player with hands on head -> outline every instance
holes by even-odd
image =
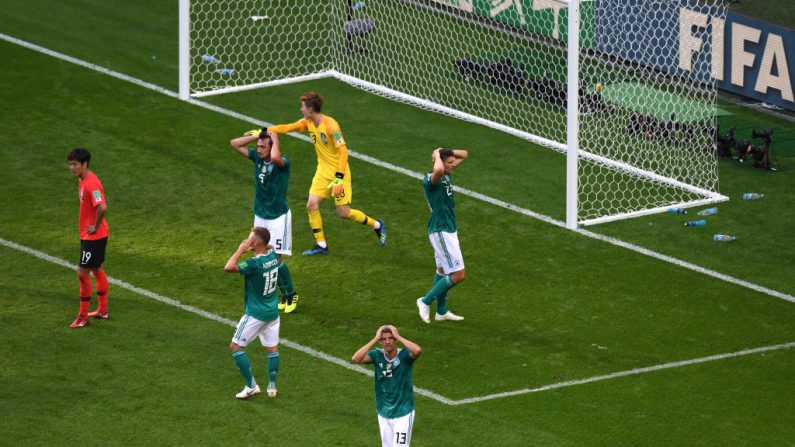
[[[352,196],[352,185],[347,146],[337,121],[322,113],[323,98],[315,92],[306,92],[301,97],[301,111],[303,118],[293,123],[277,125],[267,130],[280,134],[291,132],[309,132],[316,151],[318,165],[309,192],[306,206],[310,225],[317,243],[312,249],[305,251],[303,255],[324,255],[329,253],[328,247],[323,229],[322,218],[319,209],[323,201],[330,198],[334,199],[337,215],[341,218],[369,226],[375,232],[379,246],[384,247],[387,241],[386,229],[383,221],[369,216],[359,210],[351,208]]]
[[[465,280],[465,266],[458,239],[457,226],[454,207],[454,192],[451,176],[452,172],[468,157],[468,150],[439,148],[432,152],[433,170],[423,178],[424,192],[431,211],[431,216],[428,223],[428,235],[435,254],[436,266],[433,286],[426,295],[416,300],[420,318],[426,323],[430,323],[430,306],[433,301],[437,301],[436,321],[459,321],[465,319],[449,311],[447,304],[447,294],[450,289]]]
[[[272,132],[265,132],[257,129],[246,132],[244,136],[230,140],[230,145],[236,152],[250,160],[253,164],[254,196],[253,204],[254,220],[253,226],[265,228],[270,232],[271,240],[279,261],[279,287],[282,297],[278,305],[279,309],[291,314],[296,309],[299,299],[287,264],[283,257],[292,255],[292,218],[287,199],[287,193],[291,169],[291,161],[289,157],[281,153],[278,135]],[[256,149],[247,146],[256,142]]]
[[[235,252],[229,259],[224,267],[225,272],[238,273],[244,278],[244,313],[238,323],[230,345],[233,359],[245,381],[245,386],[235,397],[241,400],[260,393],[260,388],[254,378],[250,362],[245,350],[246,346],[258,337],[268,353],[268,372],[269,380],[266,390],[269,397],[277,397],[276,379],[279,368],[279,354],[278,350],[280,322],[277,306],[278,300],[277,288],[279,263],[276,253],[272,250],[273,246],[269,244],[270,234],[266,228],[254,227],[247,239],[243,240]],[[241,262],[240,258],[245,252],[253,252],[253,257]]]
[[[358,364],[374,364],[375,396],[382,446],[410,446],[415,413],[413,386],[413,366],[415,361],[422,353],[422,349],[419,345],[400,335],[396,327],[391,325],[382,325],[376,332],[375,337],[368,342],[353,354],[352,361]],[[381,348],[372,349],[377,343],[381,343]],[[397,348],[399,342],[405,348]]]

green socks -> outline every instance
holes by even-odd
[[[277,283],[283,297],[288,297],[296,294],[290,272],[288,267],[285,262],[281,262],[278,267],[278,276]]]
[[[448,313],[447,302],[447,291],[442,295],[437,297],[437,313],[441,315]],[[435,272],[434,283],[435,285],[439,281],[443,279],[445,276]]]
[[[246,386],[253,389],[256,385],[251,368],[250,362],[244,350],[233,351],[232,355],[235,362],[246,382]]]
[[[440,299],[439,305],[441,305],[443,299],[446,307],[446,297],[447,293],[454,285],[449,275],[440,275],[437,273],[435,277],[435,282],[432,288],[422,300],[424,304],[429,305],[436,299]]]
[[[275,383],[277,375],[279,368],[279,352],[269,352],[268,355],[268,359],[269,383]]]

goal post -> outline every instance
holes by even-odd
[[[330,77],[378,95],[499,130],[565,154],[566,195],[565,222],[569,229],[663,211],[670,207],[689,207],[728,199],[719,193],[714,138],[717,90],[711,72],[713,37],[725,14],[724,0],[180,0],[180,98],[197,97]]]

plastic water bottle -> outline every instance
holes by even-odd
[[[705,226],[706,224],[706,220],[696,220],[694,221],[689,221],[684,224],[684,226],[688,227],[697,226]]]
[[[714,208],[710,208],[702,210],[697,213],[700,216],[704,216],[713,215],[718,213],[718,208],[716,207],[712,207]]]
[[[722,242],[733,241],[737,239],[735,238],[737,237],[728,235],[717,234],[713,236],[713,240],[715,241]]]
[[[209,55],[210,54],[206,54],[202,56],[202,61],[206,63],[210,63],[219,64],[220,62],[220,60],[219,60],[213,56]]]
[[[669,213],[682,214],[687,214],[687,210],[686,210],[682,208],[670,208],[667,210]]]
[[[222,69],[216,70],[216,73],[219,73],[225,76],[231,76],[235,70],[226,68],[224,69]]]
[[[758,199],[764,197],[764,194],[758,193],[746,193],[744,194],[743,195],[743,199],[746,200],[753,200]]]
[[[365,2],[363,1],[359,1],[350,8],[353,10],[357,10],[362,8],[365,6]]]

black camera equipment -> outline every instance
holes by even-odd
[[[715,135],[716,135],[717,151],[717,155],[721,157],[732,157],[732,149],[737,146],[737,142],[734,136],[734,133],[736,129],[736,126],[732,126],[728,132],[724,135],[720,135],[719,127],[717,125]]]
[[[758,139],[763,139],[765,145],[757,146],[749,145],[745,153],[752,156],[754,160],[754,167],[763,168],[767,170],[778,170],[778,161],[772,148],[772,136],[775,131],[771,128],[767,128],[762,130],[752,129],[752,137]],[[771,154],[773,159],[773,166],[771,166]]]

